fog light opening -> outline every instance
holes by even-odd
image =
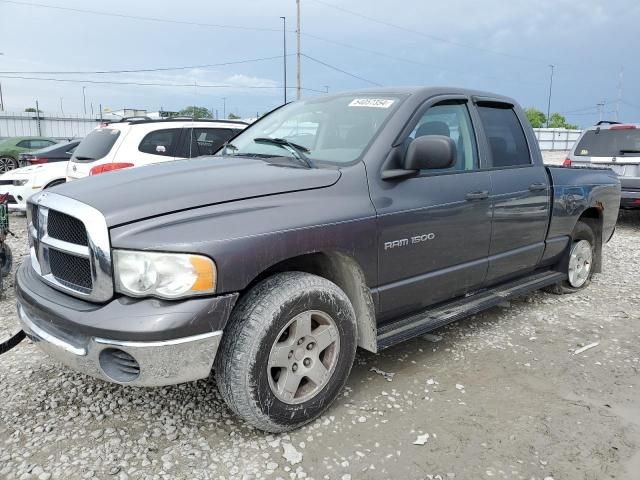
[[[100,366],[106,376],[115,381],[121,383],[131,382],[138,378],[140,374],[140,366],[133,356],[122,350],[114,348],[108,348],[101,351],[99,357]]]

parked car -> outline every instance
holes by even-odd
[[[613,234],[620,201],[620,180],[609,170],[545,167],[533,131],[521,107],[509,97],[455,88],[403,88],[371,90],[314,98],[285,105],[248,127],[213,157],[171,162],[99,176],[88,182],[71,182],[30,198],[27,207],[32,259],[23,263],[16,276],[18,312],[22,327],[40,348],[73,369],[115,383],[143,386],[167,385],[206,378],[214,367],[219,391],[232,410],[258,429],[274,432],[292,430],[320,416],[338,396],[350,373],[357,346],[373,353],[544,286],[559,294],[581,291],[602,267],[603,246]]]
[[[28,198],[32,195],[43,190],[65,183],[66,179],[66,162],[56,162],[52,163],[38,164],[16,169],[0,175],[0,193],[4,194],[8,194],[8,207],[10,211],[25,211]]]
[[[45,137],[12,137],[0,141],[0,174],[19,167],[19,154],[44,148],[56,144],[56,140]]]
[[[246,123],[238,121],[212,120],[193,120],[181,118],[175,118],[153,120],[146,118],[135,117],[114,123],[105,124],[90,132],[82,141],[75,151],[68,166],[67,179],[72,180],[123,168],[134,167],[174,160],[213,154],[226,142],[246,127]]]
[[[585,130],[575,144],[565,162],[563,166],[575,166],[604,167],[612,169],[620,178],[622,188],[621,201],[621,208],[640,208],[640,124],[633,124],[605,121],[601,121],[596,125]]]
[[[77,146],[80,142],[80,138],[72,141],[55,144],[32,152],[19,154],[19,162],[21,167],[37,164],[60,162],[68,162]]]

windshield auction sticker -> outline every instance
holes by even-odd
[[[394,102],[394,100],[388,99],[363,98],[356,98],[349,103],[348,107],[359,107],[382,108],[389,108]]]

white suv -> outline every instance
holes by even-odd
[[[173,160],[213,154],[224,144],[247,126],[245,122],[221,120],[193,120],[181,118],[155,120],[137,117],[101,125],[89,133],[77,147],[67,166],[67,180],[72,180],[123,168],[134,167]]]

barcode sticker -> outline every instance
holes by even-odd
[[[394,100],[388,99],[362,98],[356,98],[349,103],[348,107],[358,107],[381,108],[389,108],[394,102]]]

